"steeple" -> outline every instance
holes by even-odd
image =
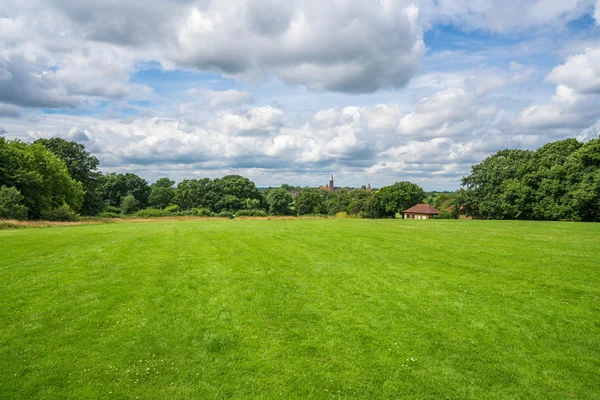
[[[334,190],[334,178],[333,174],[331,174],[329,184],[330,189],[333,190]]]

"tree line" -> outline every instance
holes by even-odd
[[[301,188],[285,184],[277,188],[258,189],[252,181],[239,175],[230,175],[215,179],[185,179],[177,184],[166,176],[151,184],[135,174],[100,173],[99,160],[87,152],[82,144],[58,138],[40,139],[30,144],[0,137],[0,218],[23,219],[74,220],[80,215],[108,217],[131,215],[146,217],[173,215],[219,216],[223,217],[281,215],[345,215],[366,218],[392,218],[413,205],[425,202],[438,208],[443,218],[457,218],[460,214],[474,218],[600,221],[600,138],[583,143],[570,139],[550,143],[535,151],[521,150],[501,150],[473,167],[470,175],[462,179],[463,188],[455,192],[425,192],[416,184],[404,181],[375,190],[345,188],[329,192],[310,187]]]
[[[98,168],[99,160],[86,151],[84,145],[59,138],[40,139],[30,143],[0,137],[0,218],[21,219],[74,220],[80,214],[86,216],[114,217],[125,215],[149,216],[188,215],[230,217],[239,216],[347,214],[367,218],[380,218],[393,217],[404,209],[422,201],[425,196],[423,189],[411,182],[400,182],[373,192],[362,189],[345,188],[334,192],[327,192],[313,188],[300,188],[285,184],[278,188],[258,189],[252,181],[239,175],[230,175],[219,178],[185,179],[177,184],[166,176],[151,184],[134,173],[101,173]]]

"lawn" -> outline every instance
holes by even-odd
[[[274,220],[168,221],[0,230],[0,399],[146,399],[294,398],[541,399],[600,399],[600,224],[499,221],[428,221],[329,219],[321,220]]]

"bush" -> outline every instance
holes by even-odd
[[[240,210],[235,213],[235,217],[266,217],[267,215],[266,211],[261,209],[242,209],[244,210]]]
[[[350,218],[350,215],[346,212],[337,212],[336,214],[336,218]]]
[[[21,194],[20,191],[13,187],[2,186],[0,189],[0,219],[13,219],[22,220],[27,219],[28,208],[21,204],[24,198]]]
[[[62,205],[49,211],[42,212],[41,219],[49,221],[79,221],[79,214],[72,210],[66,203]]]
[[[169,213],[173,213],[172,214],[176,213],[180,211],[180,207],[177,205],[168,205],[164,210]]]
[[[442,219],[456,219],[456,218],[453,213],[447,210],[440,210],[440,213],[439,218]]]
[[[98,216],[102,218],[120,218],[120,214],[118,213],[107,211],[103,211],[99,213]]]
[[[201,217],[210,217],[215,216],[215,212],[214,214],[211,210],[205,208],[201,208],[196,210],[196,215],[197,215]]]
[[[172,214],[167,211],[162,209],[151,208],[147,208],[142,210],[137,211],[134,215],[138,217],[162,217],[172,215]]]
[[[139,201],[132,195],[130,194],[121,198],[121,212],[124,214],[131,214],[135,212],[139,209],[140,204]]]
[[[106,205],[102,211],[104,212],[118,214],[122,211],[121,210],[119,207],[109,206],[111,205]]]
[[[214,216],[222,218],[228,218],[233,219],[234,217],[233,213],[228,211],[222,211]]]
[[[193,210],[183,210],[173,214],[171,215],[180,216],[197,216],[197,210]]]

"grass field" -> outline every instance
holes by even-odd
[[[421,221],[332,219],[328,220],[232,221],[169,221],[8,230],[0,231],[0,399],[132,399],[295,398],[540,399],[600,399],[600,224],[499,221]]]

